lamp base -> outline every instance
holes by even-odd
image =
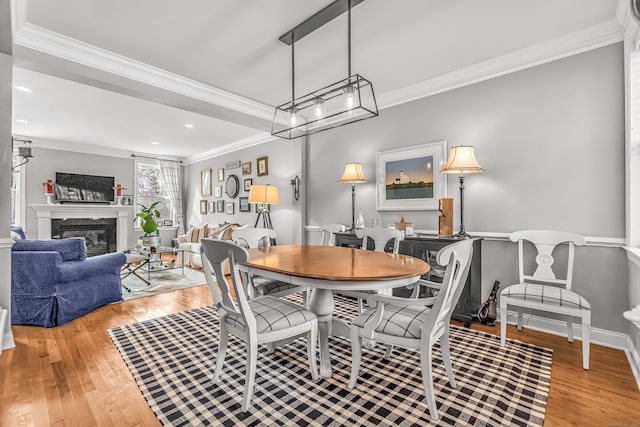
[[[469,239],[473,237],[467,233],[463,231],[462,231],[460,232],[459,232],[454,235],[453,234],[453,238],[458,239]]]

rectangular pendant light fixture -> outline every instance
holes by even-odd
[[[292,50],[292,100],[279,106],[275,110],[271,134],[282,138],[291,139],[377,116],[378,110],[372,83],[358,74],[351,74],[351,8],[364,0],[337,0],[279,38],[282,42],[291,46]],[[295,98],[295,53],[294,46],[295,42],[343,13],[348,11],[348,77],[344,79],[300,97]]]

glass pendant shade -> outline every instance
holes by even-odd
[[[377,116],[378,112],[375,96],[371,82],[356,74],[347,78],[276,107],[272,127],[272,135],[284,138],[291,139]],[[295,114],[295,120],[291,120]]]
[[[484,170],[477,161],[474,154],[474,147],[470,146],[457,146],[451,148],[447,162],[441,171],[444,174],[455,174],[459,175],[470,174],[476,174],[484,172]]]
[[[279,196],[279,191],[277,186],[267,185],[259,185],[255,184],[251,186],[248,201],[248,203],[278,204],[280,203]]]

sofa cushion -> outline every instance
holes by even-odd
[[[190,242],[194,243],[198,243],[202,240],[200,239],[207,237],[208,232],[209,229],[208,224],[204,224],[199,228],[194,228],[190,229],[188,234],[187,241]]]
[[[21,226],[12,226],[10,227],[11,233],[11,237],[15,240],[26,239],[26,236]],[[18,236],[16,237],[13,236]]]

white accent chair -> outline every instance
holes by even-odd
[[[517,329],[522,330],[522,308],[537,310],[560,314],[567,316],[567,332],[569,342],[573,342],[573,317],[580,317],[582,321],[582,339],[583,369],[589,369],[591,311],[589,302],[583,297],[571,290],[572,286],[575,246],[581,246],[586,242],[584,237],[574,233],[559,231],[537,230],[524,230],[510,234],[510,240],[518,243],[519,273],[519,283],[504,288],[500,294],[500,315],[501,345],[505,346],[507,319],[507,311],[510,305],[518,307]],[[553,253],[555,248],[564,243],[568,243],[568,252],[565,279],[558,279],[552,269],[554,262]],[[535,258],[537,267],[533,274],[525,274],[524,241],[532,242],[537,251]]]
[[[246,228],[234,230],[231,235],[232,239],[236,244],[251,249],[261,247],[267,247],[271,246],[271,240],[277,238],[277,233],[272,229],[256,227],[258,228]],[[256,295],[269,295],[278,297],[305,291],[305,288],[279,281],[256,276],[252,276],[247,279],[254,290]],[[253,291],[248,294],[252,297]],[[306,296],[305,298],[305,306],[306,304]]]
[[[423,382],[426,399],[431,417],[435,420],[439,419],[433,388],[432,359],[432,347],[439,338],[444,364],[452,389],[456,387],[450,356],[449,337],[449,325],[451,315],[460,296],[467,278],[473,252],[473,241],[469,239],[458,242],[441,249],[437,255],[437,262],[441,265],[446,265],[446,272],[438,297],[422,298],[407,298],[378,295],[371,295],[368,299],[368,303],[377,305],[353,320],[351,328],[352,360],[352,368],[349,383],[349,389],[355,388],[360,370],[363,341],[367,341],[367,347],[372,348],[377,340],[389,346],[396,346],[419,349]]]
[[[325,246],[335,246],[335,232],[346,232],[346,226],[341,224],[325,224],[318,227],[321,232],[321,238],[320,245]]]
[[[404,233],[400,230],[384,228],[366,228],[362,229],[356,230],[356,236],[362,239],[361,250],[367,250],[368,244],[368,239],[371,238],[374,243],[374,250],[378,252],[385,252],[385,248],[389,241],[394,239],[393,247],[391,253],[398,254],[400,241],[404,240]],[[360,313],[363,313],[364,309],[363,300],[367,299],[370,294],[377,293],[388,295],[392,295],[392,291],[391,289],[378,291],[341,291],[342,294],[353,297],[358,298],[358,308]]]
[[[247,346],[246,378],[241,411],[247,411],[250,407],[256,372],[258,345],[277,341],[302,335],[306,335],[309,368],[313,379],[317,379],[316,348],[318,324],[316,315],[308,310],[284,300],[269,296],[262,296],[249,300],[242,284],[237,266],[248,261],[249,255],[247,250],[231,242],[209,239],[203,239],[201,243],[201,255],[206,280],[220,317],[220,340],[213,380],[214,383],[218,382],[224,363],[228,339],[230,333],[245,341]],[[231,281],[237,300],[233,300],[229,286],[223,273],[223,263],[228,259],[231,276]]]

